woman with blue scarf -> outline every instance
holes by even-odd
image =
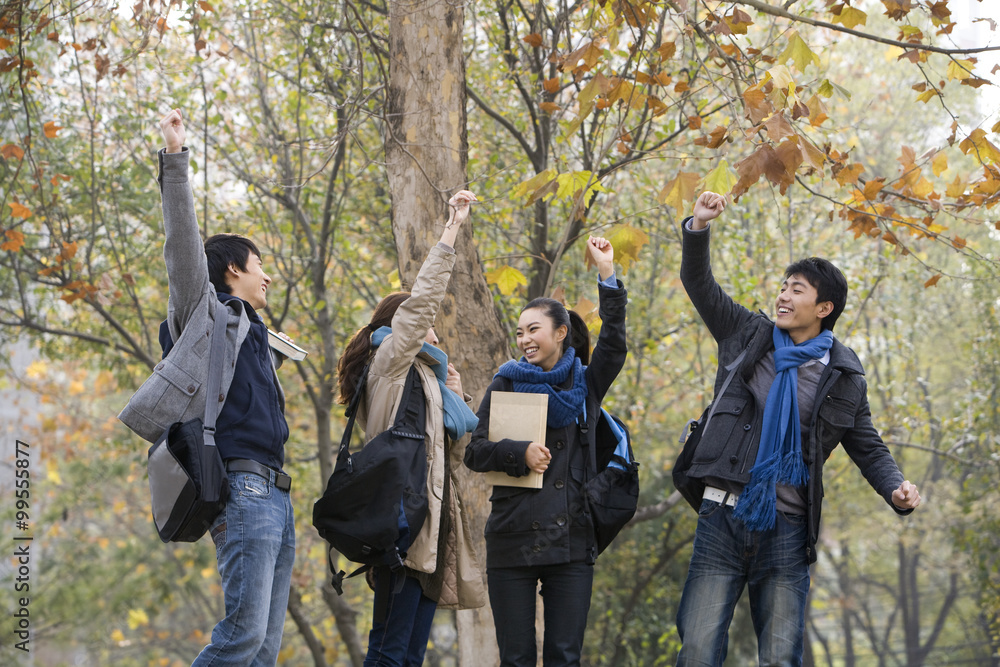
[[[593,582],[593,567],[597,554],[595,534],[583,490],[588,462],[588,433],[594,434],[602,400],[624,364],[627,352],[625,329],[626,291],[613,272],[613,247],[605,239],[591,237],[586,249],[599,271],[601,333],[591,356],[589,333],[582,319],[553,299],[541,298],[529,302],[520,313],[515,340],[524,357],[501,365],[478,410],[479,423],[465,452],[465,464],[475,472],[502,471],[517,478],[533,471],[543,474],[542,489],[495,486],[491,497],[492,509],[485,529],[488,585],[502,667],[536,665],[535,624],[536,587],[540,581],[544,608],[543,664],[547,667],[579,665]],[[491,397],[493,391],[543,393],[549,397],[545,443],[488,439]]]
[[[448,285],[456,259],[454,248],[460,226],[468,217],[475,194],[461,190],[449,200],[450,216],[438,244],[431,249],[416,278],[412,292],[389,293],[376,307],[369,324],[355,334],[338,363],[340,403],[349,404],[361,372],[369,362],[367,381],[357,418],[366,433],[366,442],[391,426],[402,398],[405,382],[412,365],[419,373],[427,404],[425,438],[428,460],[427,482],[428,516],[407,550],[404,572],[398,575],[376,570],[374,576],[392,576],[390,585],[376,587],[375,609],[386,609],[385,618],[374,619],[364,667],[414,666],[422,664],[436,608],[467,609],[485,604],[481,570],[472,543],[470,526],[464,515],[453,471],[461,464],[461,450],[453,444],[475,428],[478,420],[469,405],[472,399],[463,393],[460,376],[438,345],[433,324]]]

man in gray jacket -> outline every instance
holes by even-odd
[[[692,481],[678,487],[692,503],[700,506],[691,562],[676,620],[682,645],[677,665],[722,666],[727,652],[728,630],[737,601],[747,586],[761,665],[801,665],[810,564],[815,561],[823,494],[822,465],[840,443],[878,494],[899,514],[909,514],[920,502],[919,490],[905,479],[872,423],[863,369],[855,353],[832,336],[832,330],[846,303],[848,285],[842,273],[826,259],[808,258],[789,265],[775,303],[775,322],[736,303],[714,279],[709,256],[710,223],[727,205],[723,196],[706,191],[697,199],[692,216],[684,221],[681,278],[689,297],[719,346],[719,370],[711,419],[707,420],[684,474]]]
[[[250,239],[230,234],[215,235],[202,244],[188,174],[189,150],[184,146],[185,132],[181,111],[173,110],[159,122],[167,148],[158,153],[165,236],[164,253],[169,283],[168,318],[161,327],[160,338],[164,356],[151,377],[137,391],[118,417],[135,432],[152,443],[171,423],[203,416],[206,399],[221,402],[215,440],[228,472],[229,494],[227,505],[211,527],[225,601],[226,616],[213,629],[211,643],[202,650],[193,665],[276,665],[285,619],[295,547],[294,521],[289,492],[292,479],[281,470],[288,430],[284,415],[284,396],[275,371],[278,365],[269,348],[267,330],[257,311],[266,306],[270,278],[264,271],[260,252]],[[219,397],[206,397],[207,362],[218,301],[226,305],[227,321],[222,387]]]

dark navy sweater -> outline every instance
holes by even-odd
[[[250,328],[238,354],[233,380],[218,418],[216,428],[216,441],[222,459],[250,459],[277,469],[283,466],[284,448],[289,432],[275,385],[266,326],[251,306],[244,300],[243,305],[250,322]],[[160,327],[159,338],[165,358],[174,344],[165,321]],[[217,295],[223,303],[237,297],[221,292]]]

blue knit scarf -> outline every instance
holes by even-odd
[[[514,391],[526,393],[544,393],[549,395],[547,425],[553,428],[561,428],[573,423],[582,410],[588,392],[584,374],[584,367],[575,354],[575,350],[571,346],[563,354],[550,371],[546,371],[522,358],[516,361],[512,360],[505,363],[498,369],[497,375],[513,380]],[[572,375],[573,387],[563,390],[557,387],[563,383]]]
[[[796,346],[787,332],[775,326],[773,331],[775,375],[766,400],[761,438],[750,481],[741,494],[734,511],[734,516],[743,521],[747,528],[753,531],[769,530],[774,527],[776,506],[776,483],[799,486],[808,482],[808,471],[803,460],[800,421],[797,399],[797,368],[808,360],[821,358],[833,343],[833,334],[828,330]]]
[[[432,357],[437,363],[430,366],[437,378],[442,398],[444,415],[444,425],[448,435],[453,440],[457,440],[469,432],[473,431],[478,424],[478,417],[466,404],[464,399],[445,385],[448,368],[448,357],[442,350],[425,342],[421,348],[422,352]],[[371,342],[374,347],[378,347],[392,331],[390,327],[382,326],[372,334]]]

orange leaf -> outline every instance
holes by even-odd
[[[74,242],[70,243],[62,242],[63,249],[59,256],[63,261],[67,261],[73,258],[77,251],[78,247],[78,243]]]
[[[702,126],[702,118],[697,115],[693,115],[687,117],[689,129],[700,129]]]
[[[10,47],[13,43],[12,41],[4,37],[0,37],[0,49],[5,50]]]
[[[6,230],[5,236],[9,239],[0,245],[0,250],[7,250],[17,252],[24,244],[24,235],[20,232],[16,230]]]
[[[12,209],[11,214],[12,216],[24,219],[28,219],[32,215],[32,211],[18,202],[8,202],[8,206]]]
[[[559,91],[560,86],[559,77],[552,77],[554,78],[547,79],[543,81],[543,87],[546,92],[554,94]]]
[[[662,60],[666,60],[671,58],[675,55],[676,51],[676,42],[668,42],[661,45],[657,50]]]
[[[206,12],[213,12],[215,11],[211,4],[205,0],[199,0],[198,4],[201,9]]]
[[[952,245],[957,249],[961,250],[967,246],[967,240],[964,239],[958,236],[956,236],[952,241]]]
[[[866,182],[864,188],[864,196],[866,200],[873,201],[878,193],[885,187],[885,177],[880,178],[872,179]]]
[[[61,126],[56,125],[55,121],[50,121],[45,123],[43,127],[45,136],[50,139],[56,138],[58,131],[65,128]]]
[[[943,274],[939,273],[927,280],[924,284],[924,288],[929,288],[937,285],[938,282]]]
[[[541,47],[543,40],[541,35],[537,33],[532,33],[522,38],[522,41],[535,48]]]
[[[836,174],[836,180],[842,185],[855,184],[860,176],[864,171],[864,167],[859,163],[855,163],[842,169]]]
[[[551,102],[544,102],[539,105],[542,110],[547,112],[551,114],[552,113],[559,110],[560,108],[558,104]]]
[[[711,149],[717,148],[720,146],[726,141],[728,128],[720,125],[710,131],[709,136],[705,136],[695,139],[694,144],[697,145],[704,146]]]
[[[7,144],[0,148],[0,153],[4,158],[8,160],[12,158],[20,159],[24,157],[24,152],[22,148],[14,144]]]

